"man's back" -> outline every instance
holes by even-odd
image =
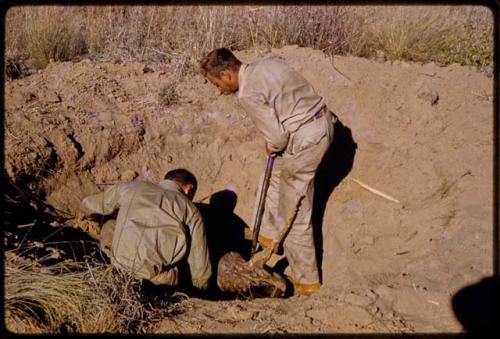
[[[325,104],[324,99],[316,93],[308,81],[300,74],[284,62],[276,58],[269,58],[248,64],[243,64],[240,71],[240,82],[238,96],[245,106],[245,101],[258,99],[258,96],[265,100],[265,104],[274,111],[280,122],[288,132],[293,132],[303,123],[322,108]],[[246,111],[252,115],[252,108]]]

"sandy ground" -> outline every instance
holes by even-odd
[[[236,53],[246,63],[271,54],[284,59],[308,79],[340,119],[331,153],[319,176],[315,224],[322,265],[323,285],[318,294],[282,299],[267,299],[211,301],[192,298],[185,301],[185,312],[161,323],[158,333],[242,333],[246,332],[327,333],[461,332],[462,327],[454,315],[450,300],[458,290],[492,275],[493,197],[493,79],[470,68],[457,65],[441,67],[431,63],[425,65],[402,62],[379,62],[353,57],[336,56],[332,59],[319,51],[290,46],[268,53],[252,51]],[[233,96],[223,96],[199,75],[188,77],[176,87],[177,98],[168,106],[161,94],[172,73],[169,65],[126,62],[100,63],[84,60],[77,63],[52,63],[44,70],[25,78],[5,82],[5,165],[9,178],[43,196],[46,202],[59,209],[72,213],[83,196],[97,192],[96,183],[115,182],[125,169],[135,169],[144,180],[158,181],[168,169],[187,167],[197,176],[200,184],[195,200],[209,203],[211,194],[228,188],[238,194],[234,213],[248,224],[251,219],[258,181],[265,164],[263,141]],[[396,199],[399,203],[388,200],[361,187],[357,180]]]

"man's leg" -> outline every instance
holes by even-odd
[[[186,243],[184,237],[179,237],[175,238],[168,238],[168,241],[171,241],[173,245],[172,252],[172,257],[170,262],[165,262],[161,270],[157,275],[150,279],[151,282],[156,285],[177,286],[179,282],[179,263],[183,260],[185,264],[187,249]]]
[[[288,217],[282,224],[284,228],[292,216],[299,197],[301,197],[300,204],[291,228],[283,243],[284,250],[290,266],[292,276],[295,282],[303,284],[313,284],[319,282],[319,276],[316,257],[311,219],[312,211],[313,189],[314,172],[301,175],[290,182],[291,185],[285,185],[280,201],[280,213]],[[285,186],[291,186],[295,183],[296,187],[293,188]]]
[[[285,254],[289,262],[292,275],[295,282],[302,284],[319,284],[319,277],[311,218],[314,190],[314,178],[321,159],[330,145],[333,138],[333,126],[329,115],[323,119],[304,127],[294,135],[294,141],[297,145],[293,154],[285,154],[281,175],[280,195],[277,224],[281,224],[280,228],[285,226],[293,214],[297,201],[301,198],[300,204],[292,226],[284,242]],[[309,145],[311,139],[316,141]],[[315,135],[319,137],[315,140]]]

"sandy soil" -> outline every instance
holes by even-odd
[[[252,51],[236,53],[246,63],[270,54],[284,59],[307,78],[340,118],[331,152],[319,175],[315,222],[322,260],[323,286],[316,295],[275,299],[209,301],[194,298],[184,301],[186,312],[164,321],[158,329],[159,333],[182,332],[211,333],[276,332],[301,333],[460,332],[462,327],[454,315],[451,303],[453,295],[462,288],[492,275],[493,176],[493,80],[469,67],[399,62],[379,62],[353,57],[336,56],[332,59],[319,51],[290,46],[268,53]],[[169,80],[172,70],[169,65],[127,62],[101,63],[84,60],[77,63],[51,63],[43,72],[5,83],[5,167],[10,179],[44,197],[45,201],[60,210],[73,213],[81,197],[98,191],[96,184],[115,182],[125,169],[135,169],[144,180],[158,181],[171,168],[186,167],[196,175],[200,184],[195,201],[209,202],[210,194],[227,189],[233,190],[238,198],[234,213],[249,224],[258,182],[265,165],[262,140],[234,96],[223,96],[199,75],[189,77],[176,86],[177,100],[168,106],[160,93]],[[369,192],[358,184],[356,179],[400,201],[396,203]]]

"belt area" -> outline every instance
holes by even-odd
[[[308,120],[301,126],[303,126],[308,124],[319,119],[325,115],[328,111],[327,107],[325,106],[317,112]]]

